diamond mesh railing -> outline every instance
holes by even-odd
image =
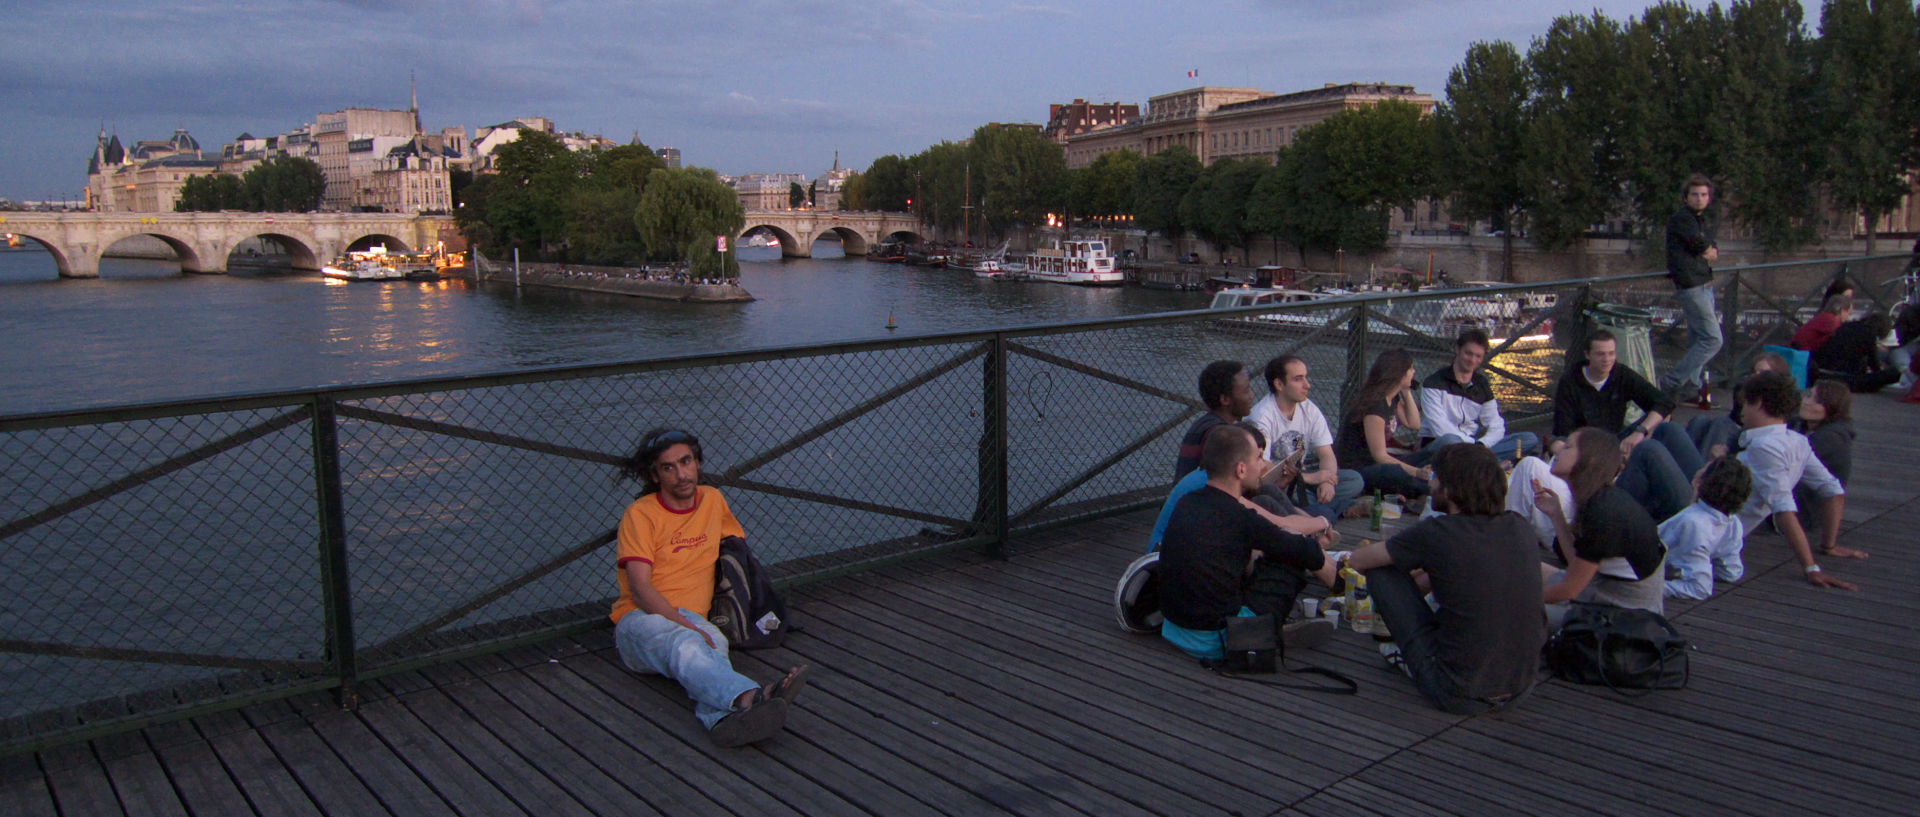
[[[1255,372],[1285,352],[1308,361],[1314,400],[1334,418],[1374,357],[1389,346],[1409,349],[1423,374],[1447,363],[1458,330],[1481,325],[1496,338],[1487,368],[1511,425],[1542,419],[1586,305],[1606,301],[1650,308],[1657,366],[1679,357],[1671,286],[1658,274],[1466,290],[1365,293],[1287,303],[887,340],[764,350],[0,418],[0,753],[17,752],[301,692],[332,689],[350,706],[359,680],[604,625],[613,589],[612,528],[637,488],[614,481],[615,467],[649,426],[688,427],[704,439],[707,478],[724,489],[761,557],[790,584],[956,547],[1003,548],[1010,534],[1157,504],[1167,491],[1178,439],[1200,410],[1195,376],[1212,359],[1242,360]],[[1841,275],[1880,310],[1911,298],[1908,255],[1730,268],[1717,277],[1729,340],[1715,373],[1737,373],[1763,344],[1783,341]]]

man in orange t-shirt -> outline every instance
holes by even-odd
[[[642,481],[645,490],[627,509],[618,528],[617,569],[620,596],[611,609],[617,649],[624,663],[633,671],[663,675],[680,683],[696,704],[695,714],[720,746],[738,746],[762,740],[781,730],[791,702],[805,684],[806,666],[793,667],[779,682],[763,687],[731,668],[725,636],[705,618],[712,604],[720,539],[730,536],[744,537],[744,530],[717,489],[698,484],[703,455],[698,438],[682,430],[657,429],[647,432],[637,452],[622,465],[622,475]]]

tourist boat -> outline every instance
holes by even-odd
[[[1067,240],[1052,247],[1033,250],[1020,259],[1024,267],[1024,277],[1029,279],[1090,286],[1117,286],[1123,283],[1124,275],[1117,268],[1105,242],[1098,240]]]
[[[364,251],[350,252],[322,267],[321,274],[326,277],[351,281],[394,280],[403,278],[405,274],[388,254],[384,246],[376,245]]]

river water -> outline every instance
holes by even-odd
[[[338,282],[295,270],[183,276],[172,261],[105,259],[100,279],[60,279],[45,252],[0,251],[0,414],[166,399],[715,351],[1009,326],[1203,307],[1206,296],[1135,288],[1089,289],[1046,284],[979,281],[966,272],[874,263],[840,256],[837,245],[821,242],[812,259],[781,259],[776,248],[743,249],[741,282],[758,300],[743,304],[687,305],[616,296],[453,280],[434,282]],[[900,329],[885,330],[890,313]]]

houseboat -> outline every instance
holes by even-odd
[[[1024,277],[1029,279],[1090,286],[1117,286],[1124,282],[1124,276],[1117,268],[1105,242],[1100,240],[1067,240],[1052,247],[1033,250],[1020,259]]]

